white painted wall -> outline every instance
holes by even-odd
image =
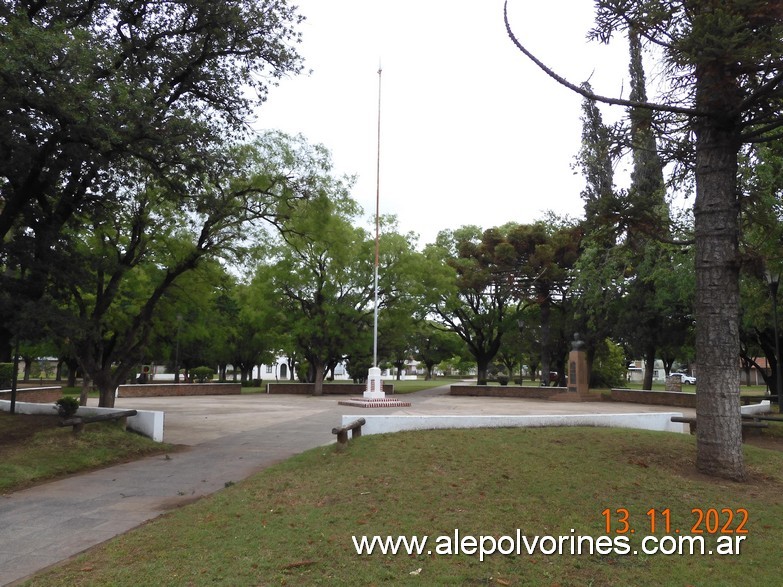
[[[342,425],[348,424],[363,416],[367,423],[362,427],[362,434],[378,434],[411,430],[469,428],[514,427],[573,426],[588,426],[617,427],[676,432],[685,432],[683,424],[671,422],[671,416],[682,416],[682,412],[666,412],[661,413],[597,414],[573,415],[483,415],[479,416],[455,415],[450,416],[402,415],[342,415]]]

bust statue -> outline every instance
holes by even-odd
[[[586,346],[585,342],[581,338],[579,333],[574,333],[574,339],[571,344],[572,350],[577,351],[581,351],[585,350]]]

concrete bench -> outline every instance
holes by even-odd
[[[351,431],[351,438],[356,438],[361,436],[361,428],[366,422],[364,418],[360,418],[352,422],[341,427],[332,429],[332,433],[337,435],[337,442],[341,445],[346,445],[348,442],[348,431]]]
[[[72,426],[72,430],[75,435],[82,431],[85,424],[102,421],[115,421],[124,420],[128,417],[137,416],[137,410],[124,410],[114,412],[82,417],[74,417],[62,420],[57,425],[61,427],[68,426]]]
[[[751,429],[758,429],[767,428],[768,424],[764,422],[752,421],[743,419],[741,423],[742,427],[742,435],[744,440],[747,432]],[[672,416],[670,420],[674,422],[686,423],[689,424],[690,434],[695,434],[697,430],[697,421],[695,417],[690,417]]]

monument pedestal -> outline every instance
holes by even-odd
[[[366,408],[393,407],[410,407],[411,403],[402,401],[392,398],[386,398],[381,377],[381,369],[377,367],[373,367],[369,369],[366,389],[361,398],[353,398],[338,401],[338,405],[345,405]]]
[[[577,394],[580,396],[585,396],[589,394],[589,374],[587,364],[587,359],[586,352],[579,350],[572,350],[569,355],[568,392],[569,394]]]

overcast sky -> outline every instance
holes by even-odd
[[[338,172],[359,176],[353,194],[371,220],[375,213],[379,61],[383,69],[381,86],[380,213],[397,215],[400,229],[420,234],[420,245],[433,242],[439,230],[473,224],[486,228],[512,221],[526,224],[543,218],[546,211],[580,218],[584,209],[579,195],[585,181],[571,168],[581,140],[581,98],[550,79],[514,47],[503,26],[503,0],[300,0],[296,2],[307,21],[302,25],[303,41],[299,48],[311,73],[283,80],[259,111],[255,127],[303,134],[310,142],[323,144],[331,151]],[[544,61],[576,84],[590,78],[595,90],[607,95],[627,95],[627,50],[622,46],[607,47],[584,40],[592,21],[593,3],[586,0],[536,1],[510,0],[509,17],[516,36]],[[606,121],[623,113],[616,108],[606,112]]]

